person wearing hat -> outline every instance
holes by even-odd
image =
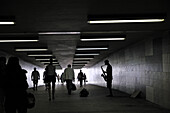
[[[112,75],[112,66],[110,65],[109,60],[105,60],[104,62],[106,66],[107,65],[106,71],[103,72],[107,75],[106,76],[107,88],[109,89],[109,93],[111,94],[107,95],[107,97],[112,97],[113,96],[112,89],[112,78],[113,80]]]

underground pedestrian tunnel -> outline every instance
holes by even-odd
[[[64,0],[60,1],[30,0],[28,1],[10,1],[12,2],[3,1],[0,5],[0,56],[6,57],[8,62],[9,56],[15,56],[19,58],[21,67],[27,71],[27,80],[30,88],[32,87],[31,74],[35,66],[40,73],[39,88],[40,86],[41,91],[35,93],[38,95],[44,94],[43,89],[43,74],[45,67],[49,62],[49,58],[53,57],[53,62],[56,67],[56,72],[60,76],[69,63],[70,63],[75,71],[75,77],[81,69],[87,75],[87,88],[94,90],[100,89],[101,95],[103,93],[101,88],[106,88],[106,84],[101,76],[102,72],[101,67],[107,58],[112,66],[112,77],[113,75],[112,86],[113,90],[123,92],[130,96],[136,91],[140,91],[140,98],[167,109],[170,109],[170,46],[170,8],[167,6],[170,4],[168,0],[142,0],[138,1],[132,0],[108,0],[104,1],[98,0],[88,0],[82,1],[70,0],[68,1]],[[62,92],[63,90],[60,85],[56,83],[57,87]],[[74,100],[78,98],[75,92],[75,96]],[[75,81],[76,85],[78,86],[78,81]],[[89,95],[89,98],[96,98],[94,97]],[[57,101],[62,101],[63,97]]]

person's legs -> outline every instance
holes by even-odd
[[[54,100],[55,99],[54,94],[55,96],[55,82],[52,82],[52,99]]]
[[[38,83],[38,79],[36,82],[36,89],[37,91]]]
[[[48,89],[48,85],[49,84],[45,83],[45,88],[46,92]]]
[[[37,90],[37,83],[35,83],[35,90]]]
[[[110,95],[107,96],[111,97],[113,96],[112,89],[112,81],[107,81],[107,87],[109,90]]]
[[[66,80],[67,86],[68,94],[71,95],[71,93],[72,81],[70,80]]]
[[[110,88],[109,87],[110,95],[113,96],[112,89]]]
[[[51,101],[51,83],[49,81],[48,85],[48,89],[49,97],[49,101]]]
[[[67,79],[66,81],[66,86],[69,94],[69,83]]]
[[[80,87],[82,87],[82,79],[80,79]]]
[[[33,89],[35,92],[35,81],[33,79]]]
[[[84,85],[86,85],[86,80],[82,80],[84,81]]]

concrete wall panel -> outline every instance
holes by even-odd
[[[113,69],[112,73],[113,77],[113,88],[116,89],[123,91],[127,93],[132,94],[135,90],[139,90],[142,91],[142,97],[143,97],[152,102],[158,104],[162,106],[170,109],[170,103],[169,99],[170,91],[170,37],[169,32],[164,34],[162,37],[149,39],[145,41],[139,42],[123,49],[109,56],[91,68],[89,69],[90,73],[95,73],[94,77],[93,75],[93,80],[96,80],[101,82],[97,84],[104,86],[105,81],[100,77],[98,76],[102,73],[100,67],[100,66],[104,64],[104,60],[107,59],[109,60],[111,65]]]

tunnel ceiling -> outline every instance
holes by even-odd
[[[32,38],[36,37],[40,40],[37,42],[0,43],[0,50],[11,54],[17,56],[26,61],[39,66],[43,66],[45,64],[35,59],[40,57],[27,56],[31,52],[16,52],[14,48],[20,48],[25,47],[29,48],[44,47],[48,49],[48,50],[59,63],[58,68],[65,68],[69,64],[75,63],[75,68],[90,67],[94,65],[101,60],[105,58],[112,53],[137,42],[143,40],[155,37],[161,37],[164,32],[169,31],[170,27],[169,20],[170,16],[168,4],[169,4],[169,0],[30,0],[26,1],[22,0],[3,0],[0,4],[0,20],[11,19],[15,21],[16,25],[0,25],[0,39],[6,39],[10,38],[14,39],[19,37],[21,39]],[[163,15],[165,19],[165,22],[149,23],[127,23],[105,24],[91,24],[87,23],[87,20],[95,17],[108,19],[109,18],[116,17],[117,19],[122,18],[130,18],[134,16],[138,17],[151,16],[155,17],[155,15]],[[83,51],[75,50],[79,47],[104,47],[108,47],[108,50],[94,50],[89,53],[99,53],[99,55],[89,56],[94,58],[87,61],[84,66],[79,66],[79,62],[73,59],[79,57],[74,54],[77,53],[87,53],[90,51]],[[81,37],[111,37],[118,36],[122,35],[126,37],[126,39],[122,41],[80,41]]]

